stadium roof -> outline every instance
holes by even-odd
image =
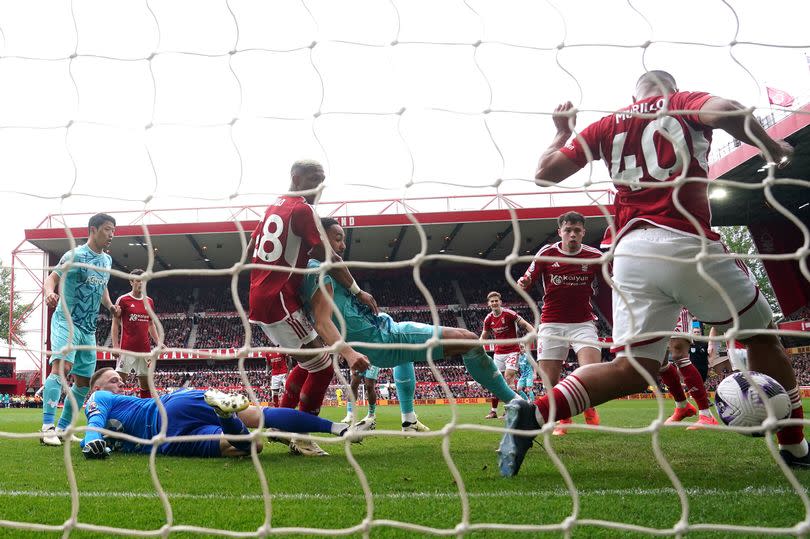
[[[503,258],[511,252],[514,240],[510,209],[514,211],[520,226],[520,254],[533,253],[542,245],[556,238],[556,218],[562,213],[573,210],[583,213],[588,219],[587,243],[597,244],[606,226],[606,219],[597,205],[589,198],[610,206],[613,200],[613,190],[592,190],[587,194],[580,190],[546,190],[540,193],[523,193],[362,201],[328,202],[317,205],[320,215],[336,217],[347,230],[347,260],[392,261],[409,259],[421,250],[421,241],[417,230],[409,218],[409,214],[424,227],[428,253],[443,253],[490,259]],[[246,238],[256,226],[265,207],[237,207],[233,208],[206,208],[115,213],[119,223],[110,251],[116,268],[122,270],[146,266],[148,249],[144,227],[147,226],[154,251],[156,269],[221,269],[231,267],[241,256],[238,221]],[[48,216],[38,228],[26,230],[26,240],[53,257],[60,257],[70,246],[64,222],[80,244],[87,233],[85,224],[90,214]],[[214,214],[234,216],[231,220],[206,220]],[[204,219],[196,222],[164,222],[185,216],[185,220]],[[123,217],[131,218],[125,225]]]
[[[769,134],[776,139],[785,139],[794,146],[794,156],[786,167],[776,170],[776,178],[790,178],[810,181],[810,102],[794,113],[775,112],[761,119]],[[759,220],[766,220],[780,215],[766,200],[763,189],[749,189],[726,187],[727,195],[724,199],[714,199],[712,205],[713,216],[712,224],[717,226],[746,224]],[[735,141],[718,151],[720,157],[710,165],[710,177],[733,180],[750,184],[759,184],[766,178],[765,161],[756,148]],[[777,185],[772,188],[772,192],[777,201],[806,223],[810,222],[810,190],[806,186],[790,185]]]
[[[494,260],[505,257],[512,249],[514,234],[509,210],[513,208],[520,227],[520,254],[530,254],[546,243],[556,239],[556,217],[565,211],[576,210],[588,217],[588,233],[584,242],[597,245],[608,223],[597,204],[612,205],[613,189],[581,190],[544,188],[535,192],[324,202],[318,205],[319,215],[336,217],[347,230],[347,260],[382,261],[406,260],[418,253],[421,246],[419,234],[408,215],[424,226],[429,254],[443,253]],[[145,225],[148,229],[155,254],[155,269],[225,269],[240,258],[241,249],[236,222],[240,223],[246,237],[254,228],[264,213],[264,207],[243,206],[114,212],[119,224],[110,251],[116,268],[123,271],[147,265]],[[795,113],[782,112],[779,117],[770,115],[762,119],[773,138],[785,138],[797,148],[791,165],[778,171],[776,176],[810,180],[810,103]],[[712,200],[713,224],[718,226],[747,224],[779,215],[765,200],[763,190],[728,187],[726,198]],[[765,176],[764,161],[755,148],[737,143],[713,150],[715,159],[710,168],[710,176],[753,184],[760,183]],[[86,237],[86,223],[90,213],[48,216],[37,228],[25,230],[25,239],[49,255],[53,260],[69,249],[66,225],[80,242]],[[810,223],[810,190],[803,186],[775,186],[772,191],[777,200],[805,222]]]

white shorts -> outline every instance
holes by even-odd
[[[745,348],[729,348],[727,352],[729,360],[734,371],[740,371],[747,370],[748,350]]]
[[[116,372],[128,374],[134,369],[136,376],[147,376],[148,374],[147,358],[123,354],[121,354],[117,362],[115,370]]]
[[[589,321],[580,323],[544,323],[540,325],[538,332],[538,344],[537,348],[538,360],[548,360],[565,361],[570,347],[577,353],[584,348],[601,349],[595,344],[588,344],[581,342],[570,342],[573,340],[598,342],[598,333],[594,322]]]
[[[518,369],[519,352],[511,352],[513,353],[502,354],[494,353],[494,361],[498,371],[502,373],[508,370],[512,370],[517,371]]]
[[[741,330],[764,329],[772,319],[772,312],[765,299],[751,280],[744,264],[730,257],[704,260],[703,269],[726,292],[732,303],[731,311],[717,290],[699,275],[694,258],[700,253],[701,239],[661,228],[634,229],[621,238],[616,248],[613,266],[613,351],[619,356],[627,356],[625,345],[630,343],[633,356],[665,361],[668,337],[645,336],[650,332],[671,332],[682,306],[686,307],[695,318],[722,331],[731,326],[736,316]],[[723,254],[727,252],[722,242],[709,242],[707,250],[710,255]],[[685,262],[649,258],[649,255],[665,256]]]
[[[275,392],[284,390],[287,374],[282,374],[272,375],[271,380],[271,391]]]
[[[251,322],[259,325],[270,341],[282,348],[295,349],[301,348],[306,344],[315,339],[317,335],[309,319],[305,314],[303,309],[298,309],[279,322],[268,324],[252,321]]]

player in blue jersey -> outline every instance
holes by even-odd
[[[524,343],[520,343],[520,348],[521,352],[518,361],[519,377],[517,381],[516,390],[521,397],[530,402],[534,401],[534,369],[528,358],[528,352]]]
[[[518,396],[510,389],[498,371],[493,361],[484,351],[478,340],[478,335],[464,329],[429,325],[410,321],[396,322],[386,313],[375,314],[367,307],[355,299],[351,292],[327,274],[323,274],[323,291],[319,285],[319,273],[307,274],[300,291],[303,300],[308,304],[315,323],[315,329],[327,346],[339,342],[341,323],[337,317],[333,318],[332,299],[345,322],[345,341],[371,343],[413,345],[423,344],[433,337],[436,328],[438,338],[474,341],[462,344],[437,345],[431,349],[398,347],[381,349],[359,345],[355,347],[344,344],[338,352],[342,354],[358,352],[367,356],[373,365],[388,368],[409,363],[427,361],[427,354],[432,352],[432,358],[437,360],[454,355],[461,355],[468,370],[474,379],[506,403]],[[335,219],[325,218],[321,222],[333,250],[340,256],[345,250],[344,231]],[[407,423],[416,422],[416,416],[412,409],[412,394],[402,394],[398,391],[400,402],[410,396],[410,412],[403,411],[403,431]],[[307,268],[318,268],[321,263],[311,258]]]
[[[114,217],[101,213],[90,218],[88,225],[89,232],[87,242],[65,253],[54,270],[45,280],[44,289],[45,302],[48,308],[55,309],[51,318],[50,351],[51,373],[45,381],[43,392],[43,419],[41,443],[45,445],[61,446],[62,431],[70,425],[75,410],[69,398],[65,398],[65,404],[58,425],[54,426],[55,411],[62,392],[62,376],[73,375],[75,381],[70,390],[77,406],[81,407],[89,390],[89,380],[96,367],[96,353],[95,349],[71,350],[66,348],[77,346],[96,346],[96,329],[99,307],[102,303],[115,317],[121,310],[111,301],[107,287],[112,260],[111,256],[103,251],[110,246],[114,236],[116,223]]]
[[[291,409],[251,406],[246,396],[211,390],[206,391],[184,389],[159,397],[167,412],[167,436],[212,435],[249,435],[248,428],[257,428],[263,414],[265,427],[296,433],[322,432],[342,436],[348,432],[349,424],[335,423],[311,414]],[[96,372],[90,381],[94,392],[88,400],[85,412],[90,427],[101,428],[148,440],[160,432],[161,420],[155,400],[120,394],[125,385],[114,369],[107,367]],[[167,442],[159,445],[157,453],[165,455],[195,457],[236,457],[250,454],[250,440],[228,440],[223,436],[214,439],[182,442]],[[150,453],[152,445],[134,442],[88,430],[80,445],[86,458],[105,458],[111,451]],[[257,452],[262,451],[262,443],[257,440]]]

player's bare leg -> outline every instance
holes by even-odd
[[[601,363],[601,350],[596,348],[589,347],[585,347],[580,349],[577,353],[578,362],[580,366],[596,364]],[[599,425],[600,421],[599,414],[593,406],[584,410],[585,419],[587,424],[592,425]]]
[[[751,338],[739,340],[748,348],[748,364],[751,370],[766,374],[777,380],[786,389],[791,401],[791,419],[800,419],[804,417],[800,392],[794,370],[779,339],[774,335],[757,335]],[[795,467],[810,468],[810,454],[807,441],[804,436],[802,426],[789,426],[781,429],[777,434],[781,455],[788,464]]]

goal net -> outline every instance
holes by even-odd
[[[800,142],[810,112],[806,22],[810,9],[801,2],[756,6],[741,2],[660,4],[656,2],[477,2],[181,1],[107,2],[76,0],[69,2],[5,2],[0,8],[0,111],[0,190],[3,194],[4,230],[18,238],[28,216],[50,214],[67,235],[64,252],[84,241],[74,233],[88,211],[141,217],[125,224],[141,226],[139,244],[149,257],[142,279],[147,290],[164,279],[226,277],[243,336],[233,351],[242,390],[256,403],[266,395],[250,382],[245,361],[270,351],[295,352],[271,347],[248,321],[246,299],[239,294],[239,278],[252,268],[242,221],[261,219],[261,206],[287,189],[290,163],[303,156],[323,162],[328,180],[314,191],[321,201],[396,198],[417,239],[412,257],[371,261],[349,256],[344,264],[354,271],[406,269],[435,326],[444,325],[441,305],[422,275],[436,260],[502,271],[493,288],[512,290],[527,305],[527,319],[536,329],[541,322],[536,292],[524,292],[513,277],[532,263],[539,239],[522,235],[521,207],[503,194],[534,192],[562,198],[564,207],[592,209],[616,233],[610,196],[614,185],[672,190],[674,200],[685,186],[709,181],[685,176],[674,183],[640,185],[631,173],[617,174],[596,161],[560,184],[533,179],[538,159],[555,134],[553,118],[567,120],[582,143],[578,130],[627,104],[640,74],[654,68],[674,72],[680,87],[732,98],[750,107],[732,112]],[[441,526],[379,516],[379,506],[401,494],[378,495],[366,469],[347,440],[312,438],[342,452],[361,495],[352,501],[364,514],[350,526],[335,527],[314,515],[306,527],[276,526],[271,475],[286,473],[281,465],[270,471],[255,444],[270,435],[260,428],[248,436],[263,515],[258,529],[200,525],[174,517],[173,504],[183,498],[165,489],[162,478],[174,461],[157,455],[160,443],[201,440],[187,436],[167,438],[165,428],[151,441],[104,430],[103,434],[152,447],[147,467],[153,496],[159,500],[165,523],[154,530],[131,527],[114,513],[105,519],[104,488],[81,489],[79,453],[71,443],[51,456],[62,461],[69,489],[46,495],[27,489],[24,470],[4,479],[0,499],[70,497],[70,513],[62,523],[0,514],[0,528],[28,532],[90,532],[136,536],[165,536],[177,532],[248,538],[282,534],[369,535],[391,532],[461,536],[475,532],[637,533],[682,536],[691,532],[804,535],[810,532],[810,510],[805,477],[795,475],[781,460],[773,432],[801,420],[778,420],[770,409],[758,456],[773,462],[772,471],[784,478],[780,487],[765,487],[769,496],[790,496],[797,516],[790,523],[767,516],[753,525],[702,517],[691,499],[711,496],[715,485],[684,483],[678,473],[684,464],[662,442],[671,403],[646,373],[657,411],[645,426],[625,426],[620,419],[597,426],[574,424],[568,430],[605,433],[616,447],[643,436],[668,486],[582,490],[575,461],[597,456],[559,452],[552,435],[554,421],[542,426],[530,457],[553,463],[555,489],[542,490],[538,477],[470,479],[464,457],[450,447],[454,434],[475,432],[490,441],[505,428],[467,421],[439,367],[438,347],[461,343],[441,338],[438,333],[423,346],[442,397],[449,399],[449,422],[413,437],[440,440],[442,462],[431,462],[426,474],[443,465],[453,482],[451,494],[402,491],[402,498],[453,499],[460,509]],[[741,143],[717,130],[707,165],[750,166],[741,176],[711,180],[710,198],[740,196],[739,210],[726,210],[726,224],[749,225],[753,214],[781,221],[790,249],[765,252],[758,236],[760,250],[723,254],[750,263],[796,263],[796,294],[809,294],[807,188],[806,152],[784,173],[767,150],[764,163],[755,156],[766,147],[758,139],[739,162]],[[510,221],[493,250],[461,255],[432,240],[410,201],[426,197],[491,195]],[[155,209],[200,206],[201,220],[227,220],[242,240],[230,265],[197,270],[162,263],[151,237],[172,212]],[[667,496],[675,514],[664,525],[593,517],[584,500],[625,494]],[[539,506],[528,522],[477,519],[473,500],[506,498],[518,507],[531,495],[570,499],[570,512],[550,521]],[[750,337],[733,313],[731,329],[715,337],[695,338],[716,345]],[[41,433],[2,426],[2,443],[34,443]],[[712,259],[705,234],[702,252],[686,262],[695,266],[695,279],[709,280],[704,265]],[[398,458],[407,458],[407,441],[401,431],[380,429],[368,436],[402,442]],[[770,330],[799,344],[810,336],[805,327]],[[245,483],[247,466],[222,470],[221,481]],[[184,320],[169,321],[149,312],[159,323],[161,341]],[[734,445],[724,437],[715,448],[723,458],[734,459]],[[608,285],[615,245],[599,258]],[[46,358],[48,351],[11,342],[10,348]],[[151,357],[167,352],[205,357],[207,353],[179,348],[155,350]],[[757,496],[758,485],[744,486],[723,496]],[[26,265],[34,282],[54,264]],[[102,342],[70,348],[118,353]],[[118,265],[109,270],[111,278],[129,280],[128,268]],[[633,341],[688,334],[657,332],[638,335]],[[570,99],[575,109],[554,117],[557,105]],[[292,491],[286,498],[319,501],[318,496]],[[87,430],[79,417],[66,432],[81,434]],[[537,329],[518,339],[534,349]],[[3,266],[24,273],[19,256]],[[713,283],[728,307],[736,299]],[[656,130],[655,143],[679,141]],[[782,315],[810,318],[806,307]],[[710,437],[729,427],[717,426],[700,433]],[[68,391],[64,406],[79,406]],[[321,215],[349,216],[335,208]],[[541,257],[549,263],[566,262],[561,257]],[[148,372],[153,390],[156,360]],[[348,381],[336,368],[343,392]],[[365,342],[373,350],[392,346]],[[610,342],[584,342],[602,349]],[[452,314],[462,321],[464,305]]]

